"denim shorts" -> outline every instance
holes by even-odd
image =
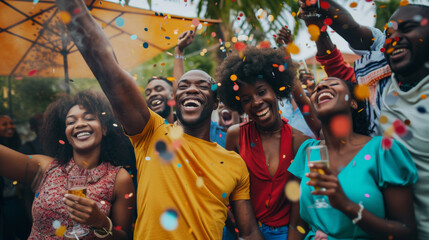
[[[272,227],[259,222],[260,229],[266,240],[283,240],[287,239],[288,231],[288,227],[287,225],[278,227]]]

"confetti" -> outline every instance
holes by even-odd
[[[310,24],[308,27],[308,31],[311,36],[310,39],[313,41],[317,41],[320,35],[320,29],[317,25],[313,24]]]
[[[54,229],[57,229],[61,227],[61,222],[57,220],[55,220],[55,222],[54,220],[52,225]]]
[[[409,4],[409,1],[405,0],[402,0],[399,2],[399,6],[402,6],[400,7],[405,6]]]
[[[287,47],[287,51],[291,54],[298,54],[300,51],[299,47],[292,42],[293,43],[290,43]]]
[[[66,231],[66,227],[64,226],[60,226],[58,229],[57,228],[55,233],[57,235],[55,236],[62,237]]]
[[[59,140],[59,143],[63,145],[66,143],[62,140]]]
[[[425,107],[421,106],[418,106],[417,109],[418,112],[421,113],[426,113],[426,111]]]
[[[230,77],[230,78],[232,81],[236,81],[237,80],[237,76],[234,74],[233,73]]]
[[[195,26],[197,26],[201,23],[200,22],[199,20],[195,18],[195,19],[192,20],[192,24]]]
[[[167,105],[171,107],[175,106],[176,104],[175,100],[173,99],[171,99],[167,101]]]
[[[327,18],[324,20],[324,24],[327,25],[331,25],[333,21],[332,20],[331,18]]]
[[[34,76],[37,72],[37,70],[35,69],[30,71],[29,71],[27,75],[30,76]]]
[[[382,140],[382,144],[381,144],[383,149],[385,150],[389,150],[391,148],[393,143],[392,139],[391,139],[387,137],[383,137]]]
[[[114,229],[118,231],[122,229],[122,226],[118,226],[114,227]]]
[[[236,83],[233,87],[234,92],[235,91],[238,91],[239,89],[239,87]]]
[[[177,167],[180,168],[181,166],[181,164],[177,164]]]
[[[395,120],[392,124],[394,131],[398,136],[405,136],[407,132],[407,128],[405,124],[401,121],[399,120]]]
[[[148,48],[149,46],[150,45],[146,42],[144,42],[142,46],[145,48]]]
[[[370,196],[367,192],[364,196],[367,198],[371,197]]]
[[[121,17],[117,17],[119,18],[116,18],[115,22],[118,27],[123,27],[125,22],[125,20]]]
[[[68,12],[64,11],[60,11],[58,14],[59,18],[63,21],[64,24],[66,24],[70,23],[71,19],[71,15]]]
[[[354,93],[355,97],[359,100],[363,100],[368,98],[369,96],[369,90],[367,86],[365,85],[359,85],[354,88]]]
[[[168,231],[172,231],[176,229],[178,226],[178,212],[173,209],[168,209],[162,213],[160,219],[161,226],[166,230]]]
[[[227,197],[227,193],[223,192],[225,193],[222,193],[222,197],[225,198]]]
[[[299,200],[300,196],[300,184],[296,181],[289,181],[286,183],[285,190],[285,194],[288,199],[293,202],[297,202]]]
[[[383,115],[382,114],[379,118],[380,125],[381,124],[386,124],[388,121],[388,117]]]
[[[300,226],[297,226],[297,230],[302,234],[305,234],[306,232],[304,228]]]
[[[200,188],[204,185],[204,182],[203,177],[199,176],[198,178],[197,176],[196,185],[199,189]]]
[[[368,154],[364,156],[365,161],[366,160],[370,160],[371,158],[372,157]]]
[[[133,40],[136,40],[137,39],[137,35],[134,34],[129,37]]]
[[[349,6],[351,7],[349,8],[353,8],[357,7],[358,4],[355,2],[352,2],[352,4],[351,2]]]
[[[351,128],[351,124],[347,116],[343,115],[337,115],[331,119],[330,126],[331,129],[333,133],[336,137],[344,137],[350,132]]]
[[[247,45],[243,42],[238,42],[234,44],[235,49],[238,51],[240,51],[240,52],[245,50],[246,46]]]

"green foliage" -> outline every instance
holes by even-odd
[[[385,24],[387,23],[391,16],[396,10],[399,6],[399,4],[400,0],[394,0],[386,1],[376,0],[374,1],[377,7],[376,14],[377,15],[375,27],[383,31],[384,29]]]

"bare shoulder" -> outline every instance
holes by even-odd
[[[292,127],[292,135],[293,147],[294,157],[297,152],[299,148],[302,144],[305,141],[309,139],[310,139],[310,137],[304,134],[300,131]]]
[[[49,166],[52,162],[54,159],[55,158],[45,155],[32,155],[31,158],[36,161],[37,161],[43,172],[47,170]]]
[[[130,174],[123,168],[121,168],[118,173],[116,177],[115,184],[115,186],[117,186],[125,184],[132,183],[132,180]]]
[[[239,124],[235,124],[228,128],[225,147],[228,150],[230,150],[238,152],[238,146],[240,131],[240,126]]]

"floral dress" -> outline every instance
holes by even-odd
[[[63,239],[62,235],[64,227],[72,227],[73,223],[68,214],[63,199],[67,189],[67,180],[69,176],[75,176],[85,174],[88,176],[86,197],[95,201],[99,209],[108,217],[112,206],[113,196],[113,192],[116,176],[121,167],[116,167],[108,163],[102,163],[95,168],[91,169],[82,169],[71,159],[67,165],[60,165],[58,161],[54,160],[50,165],[46,171],[35,195],[32,208],[33,222],[31,233],[29,239]],[[91,231],[88,235],[80,239],[98,239]]]

